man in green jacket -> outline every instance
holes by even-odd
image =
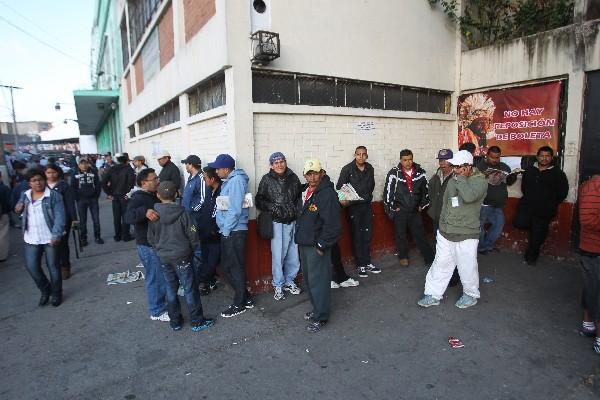
[[[418,302],[419,306],[426,307],[439,305],[453,272],[455,266],[457,266],[463,288],[463,294],[456,304],[457,308],[467,308],[476,304],[479,297],[479,279],[477,259],[477,251],[480,228],[480,209],[487,192],[487,181],[485,177],[478,169],[473,167],[473,157],[466,149],[458,152],[448,161],[453,167],[454,175],[450,180],[443,196],[443,201],[438,230],[435,259],[426,276],[424,295]]]

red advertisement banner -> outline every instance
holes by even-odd
[[[476,145],[476,155],[486,155],[488,147],[495,146],[500,147],[503,156],[512,156],[535,155],[539,147],[547,145],[557,151],[559,134],[559,115],[560,97],[563,81],[559,81],[546,84],[511,88],[461,95],[458,100],[458,146],[470,141]]]

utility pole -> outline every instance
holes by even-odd
[[[14,86],[6,85],[0,85],[0,87],[7,88],[10,90],[11,100],[11,107],[14,127],[15,147],[18,152],[19,143],[18,136],[18,128],[16,119],[16,115],[14,105],[13,89],[21,89],[23,88]],[[1,151],[4,151],[3,147]]]

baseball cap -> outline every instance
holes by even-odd
[[[135,156],[133,160],[136,161],[140,161],[145,162],[145,157],[140,155],[136,156]]]
[[[459,166],[465,164],[473,164],[473,156],[469,151],[465,150],[460,150],[452,157],[454,158],[448,159],[449,163],[455,166]]]
[[[286,161],[286,159],[283,153],[281,152],[273,152],[269,158],[269,163],[272,165],[274,162],[279,161],[281,160]]]
[[[322,170],[321,163],[318,159],[310,159],[305,161],[303,172],[304,170],[304,174],[306,174],[310,171],[320,172]]]
[[[219,154],[216,158],[214,162],[208,164],[208,167],[215,168],[215,169],[220,168],[227,168],[234,169],[235,167],[235,160],[228,154]]]
[[[157,191],[160,196],[164,198],[174,198],[177,192],[177,189],[175,184],[171,181],[164,181],[159,184]]]
[[[156,157],[156,159],[159,159],[165,157],[171,157],[170,153],[167,151],[161,151]]]
[[[197,165],[201,165],[201,160],[198,156],[194,155],[189,155],[186,159],[182,160],[181,161],[182,164],[188,164]]]
[[[453,154],[452,150],[448,149],[442,149],[438,151],[438,154],[436,158],[439,160],[448,160],[452,158],[453,158]]]

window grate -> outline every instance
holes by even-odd
[[[261,70],[253,70],[253,86],[252,91],[254,103],[326,106],[405,111],[440,113],[448,114],[450,110],[450,92],[424,88],[417,88],[405,86],[332,77]]]
[[[222,72],[217,75],[202,82],[187,92],[189,100],[189,115],[195,115],[215,108],[226,104],[226,99],[225,76]]]
[[[179,98],[177,97],[152,112],[148,114],[138,121],[140,135],[167,125],[171,124],[180,120],[179,103]]]

